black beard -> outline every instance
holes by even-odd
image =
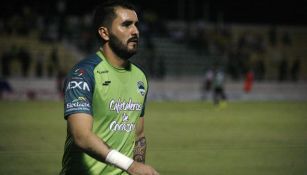
[[[111,33],[110,32],[109,38],[110,36],[109,45],[110,47],[116,55],[125,60],[127,60],[133,56],[137,52],[136,49],[132,50],[128,50],[127,46],[126,46],[123,44],[121,42],[118,38],[119,37],[117,37]]]

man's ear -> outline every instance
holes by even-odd
[[[103,40],[108,41],[109,39],[109,33],[107,28],[105,27],[100,27],[98,30],[98,32],[100,36]]]

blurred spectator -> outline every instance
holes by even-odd
[[[48,77],[50,77],[54,76],[54,73],[57,72],[57,71],[59,67],[59,63],[58,50],[56,46],[53,46],[51,53],[49,57],[48,64],[47,73]]]
[[[11,51],[11,50],[7,51],[6,50],[3,54],[2,53],[1,60],[2,65],[1,63],[2,69],[1,67],[2,72],[2,76],[5,77],[5,78],[10,76],[11,74],[10,69],[11,65],[11,61],[13,58],[14,57],[12,52]],[[10,49],[15,49],[14,48],[14,45],[13,48]]]
[[[20,61],[21,65],[22,75],[23,77],[27,77],[29,72],[30,66],[32,60],[31,56],[29,52],[25,47],[21,47],[18,52],[18,55],[17,56]]]
[[[11,76],[11,63],[13,60],[14,59],[18,56],[18,49],[16,45],[12,45],[9,50],[5,51],[2,56],[2,74],[4,78],[6,78],[10,76]]]
[[[250,70],[246,72],[245,76],[244,85],[244,91],[247,93],[249,93],[252,89],[254,78],[254,74],[252,70],[250,68]]]
[[[289,32],[285,31],[282,36],[281,40],[283,45],[286,46],[290,46],[292,44],[292,40],[290,36]]]
[[[264,80],[266,71],[265,65],[263,59],[261,59],[261,58],[257,60],[255,64],[255,79],[259,81],[260,81]]]
[[[288,62],[286,58],[284,57],[281,61],[278,68],[278,79],[280,82],[283,81],[287,80],[288,70]]]
[[[212,84],[214,73],[212,69],[213,68],[209,68],[205,73],[205,76],[203,81],[202,90],[202,95],[201,99],[204,100],[207,98],[208,94],[211,90],[212,88]]]
[[[291,68],[291,80],[296,82],[297,80],[298,82],[301,66],[301,61],[299,57],[297,57],[293,62]]]
[[[7,80],[2,78],[0,78],[0,99],[2,99],[3,93],[7,92],[8,93],[12,92],[13,91],[11,86]]]
[[[65,97],[64,96],[64,89],[63,91],[64,85],[65,74],[66,76],[67,72],[62,69],[60,70],[59,70],[57,75],[56,77],[57,91],[61,98]]]
[[[57,21],[55,17],[48,13],[46,17],[45,15],[41,22],[42,23],[40,27],[41,27],[39,32],[40,32],[39,38],[41,42],[51,43],[57,41],[59,37],[59,26],[58,28],[59,23]]]
[[[45,58],[44,52],[40,51],[39,51],[36,56],[36,60],[35,71],[35,76],[39,78],[41,78],[43,75],[43,65]]]
[[[276,45],[277,41],[277,31],[276,26],[271,26],[271,27],[268,32],[268,34],[270,45],[274,47]]]
[[[237,50],[237,49],[233,48],[235,49],[231,49],[229,54],[228,59],[227,67],[228,73],[229,73],[232,80],[239,80],[240,76],[240,63],[239,54]]]
[[[262,35],[258,34],[255,36],[255,42],[253,47],[255,52],[260,53],[262,53],[266,51],[266,47],[264,43],[264,39]]]

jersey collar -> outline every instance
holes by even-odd
[[[119,72],[125,72],[130,70],[131,68],[131,63],[130,65],[129,63],[127,68],[117,68],[110,64],[103,54],[102,50],[98,50],[96,53],[100,58],[108,64],[108,66],[115,70]]]

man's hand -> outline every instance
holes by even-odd
[[[134,175],[159,175],[159,174],[155,169],[148,165],[145,165],[145,164],[134,161],[131,166],[127,170],[129,174]]]

